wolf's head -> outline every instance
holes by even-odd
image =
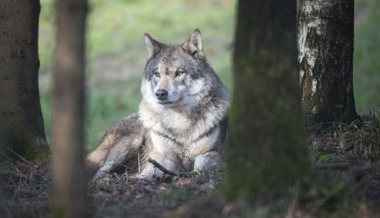
[[[149,34],[145,34],[145,40],[148,50],[148,60],[145,68],[144,77],[142,84],[142,93],[145,100],[156,107],[168,107],[172,108],[183,107],[192,107],[202,101],[203,97],[208,94],[210,90],[220,86],[220,81],[216,75],[207,63],[205,55],[203,51],[203,45],[200,30],[194,29],[182,45],[169,45],[161,43],[153,39]],[[215,87],[214,81],[218,83]]]

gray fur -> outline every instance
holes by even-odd
[[[99,147],[87,156],[87,164],[96,179],[123,166],[133,172],[137,172],[138,165],[137,160],[139,155],[141,172],[139,172],[140,177],[149,178],[162,175],[161,171],[148,162],[148,158],[152,158],[169,170],[174,171],[204,171],[221,164],[227,139],[227,120],[226,115],[229,104],[229,94],[213,70],[207,63],[203,50],[203,44],[200,31],[196,28],[191,33],[186,41],[181,45],[168,45],[160,43],[145,33],[145,40],[148,50],[148,59],[145,69],[141,89],[143,98],[139,108],[139,112],[129,116],[112,127],[105,135]]]

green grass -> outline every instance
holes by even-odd
[[[139,90],[130,90],[126,88],[122,89],[124,85],[132,87],[136,87],[129,84],[136,80],[131,80],[124,83],[119,82],[114,84],[114,87],[106,92],[102,90],[94,89],[89,93],[87,95],[87,99],[86,110],[87,112],[86,117],[85,128],[87,137],[86,138],[86,144],[88,149],[96,148],[106,131],[115,123],[119,121],[126,116],[135,112],[138,110],[138,106],[141,99],[141,94],[140,96]],[[118,90],[126,90],[127,96],[123,91],[121,92]],[[118,86],[121,89],[117,89]]]
[[[223,83],[232,91],[233,79],[231,65],[235,16],[236,0],[181,0],[175,1],[163,0],[159,1],[143,0],[89,0],[89,7],[87,35],[87,64],[86,74],[87,78],[86,129],[86,148],[90,150],[96,147],[107,129],[114,123],[138,109],[138,104],[141,98],[139,90],[147,53],[143,37],[145,31],[159,41],[166,43],[181,43],[185,40],[192,29],[199,28],[202,32],[206,54],[210,64],[219,75]],[[354,77],[354,88],[357,108],[359,113],[367,113],[371,108],[380,106],[380,95],[378,95],[380,84],[380,63],[377,59],[380,55],[380,3],[375,0],[355,0],[357,19],[355,30]],[[40,16],[39,47],[39,54],[41,63],[40,72],[40,88],[41,102],[48,139],[50,140],[51,114],[50,97],[54,42],[54,0],[40,0],[42,8]]]
[[[361,0],[355,2],[356,11],[361,12],[357,17],[355,29],[354,56],[354,88],[356,105],[359,113],[366,113],[373,108],[380,108],[380,61],[378,61],[380,54],[380,2],[375,0]]]

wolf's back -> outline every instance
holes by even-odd
[[[138,153],[143,143],[145,131],[142,123],[139,119],[139,114],[135,113],[125,118],[113,126],[104,136],[98,148],[91,152],[86,159],[86,164],[89,171],[90,175],[94,175],[95,178],[100,177],[105,173],[116,170],[119,167],[137,167],[137,159],[135,164],[130,164],[126,166],[126,161],[136,159]]]

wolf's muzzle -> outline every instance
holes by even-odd
[[[155,94],[156,98],[159,100],[166,100],[168,95],[168,92],[164,89],[160,89],[156,91]]]

